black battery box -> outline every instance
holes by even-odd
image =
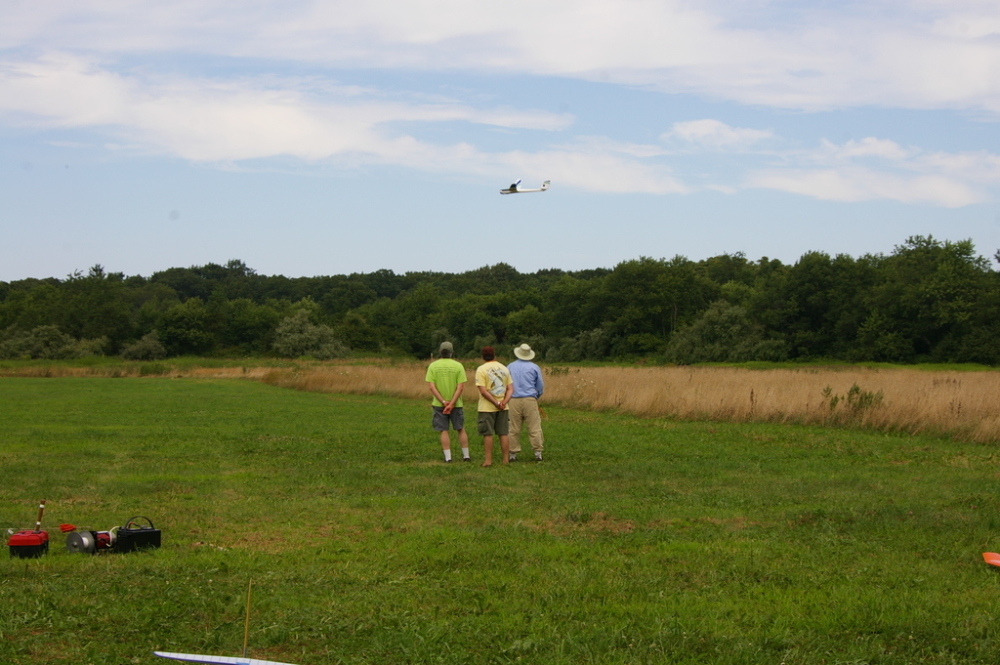
[[[114,544],[114,550],[120,552],[131,552],[142,549],[157,548],[161,547],[161,533],[147,517],[132,517],[126,524],[118,528]]]

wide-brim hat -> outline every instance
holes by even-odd
[[[535,352],[531,349],[529,345],[525,343],[514,349],[514,353],[517,358],[523,360],[532,360],[535,356]]]

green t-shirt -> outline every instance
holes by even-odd
[[[451,358],[441,358],[431,363],[428,367],[425,380],[434,384],[442,396],[447,400],[453,396],[459,384],[468,382],[464,366],[459,362]],[[435,396],[432,400],[432,406],[444,406]],[[463,400],[460,396],[455,407],[463,407]]]

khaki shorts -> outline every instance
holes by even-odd
[[[509,433],[509,414],[507,410],[495,412],[478,412],[478,433],[482,436],[507,436]]]

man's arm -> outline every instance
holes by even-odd
[[[498,408],[504,410],[511,399],[514,388],[513,383],[507,384],[504,397],[500,403],[498,403]]]
[[[446,404],[447,400],[445,400],[434,383],[429,381],[428,380],[427,384],[431,393],[437,400],[443,404]]]
[[[454,393],[449,401],[445,404],[444,413],[450,413],[454,409],[462,394],[464,390],[465,382],[458,384]]]
[[[435,384],[432,382],[427,382],[431,393],[432,393],[437,400],[447,407],[449,404],[454,405],[461,396],[464,390],[465,383],[459,383],[454,393],[450,399],[446,399],[439,391]]]
[[[479,394],[486,398],[488,402],[502,411],[507,408],[507,404],[510,400],[510,394],[515,391],[513,384],[507,386],[507,391],[503,399],[498,401],[489,390],[486,389],[486,386],[476,386],[479,390]]]

